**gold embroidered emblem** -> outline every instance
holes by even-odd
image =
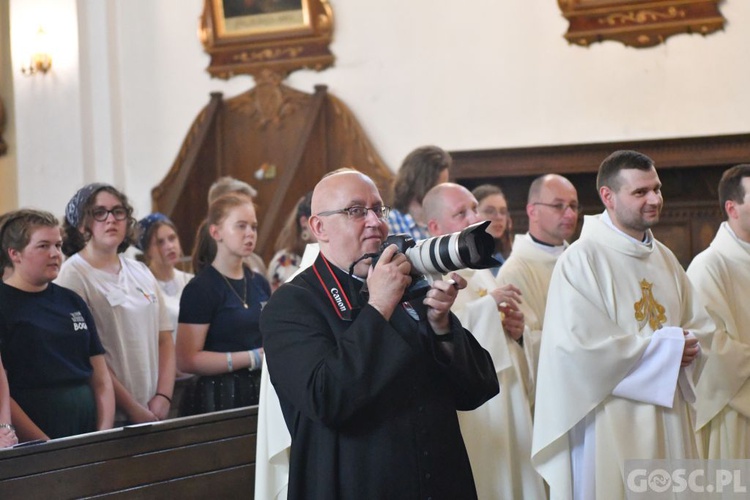
[[[479,297],[483,297],[487,295],[488,294],[488,290],[484,288],[479,288],[477,291],[477,293]]]
[[[640,283],[642,294],[642,298],[634,304],[635,312],[635,318],[639,323],[639,328],[643,328],[647,322],[654,331],[660,329],[666,320],[665,312],[665,308],[657,302],[653,295],[652,288],[653,284],[643,279]]]

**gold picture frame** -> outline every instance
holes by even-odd
[[[284,75],[301,68],[323,69],[332,65],[334,58],[328,47],[332,39],[333,15],[327,0],[205,0],[201,20],[200,37],[206,51],[212,57],[207,71],[213,76],[226,79],[238,74],[258,75],[263,69]]]
[[[570,43],[585,46],[605,40],[618,41],[626,45],[638,48],[654,46],[664,42],[670,36],[683,33],[694,33],[706,35],[724,28],[724,20],[717,6],[721,0],[557,0],[564,17],[569,21],[569,27],[565,37]]]

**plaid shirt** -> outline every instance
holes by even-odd
[[[413,237],[415,241],[423,240],[429,237],[429,235],[425,229],[417,225],[412,216],[408,213],[403,213],[396,209],[391,209],[388,218],[389,234],[408,234]]]

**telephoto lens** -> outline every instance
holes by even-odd
[[[461,231],[415,242],[411,236],[404,234],[389,235],[382,244],[378,253],[372,260],[373,267],[385,248],[392,244],[396,244],[401,252],[405,254],[412,267],[411,275],[412,281],[404,296],[404,300],[409,300],[426,294],[430,287],[431,282],[440,279],[449,272],[465,268],[484,269],[501,265],[493,256],[495,249],[494,237],[485,231],[491,221],[484,221],[469,226]]]

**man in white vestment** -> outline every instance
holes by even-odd
[[[557,259],[568,246],[567,242],[575,232],[580,211],[576,189],[568,179],[556,174],[548,174],[535,179],[530,186],[526,208],[529,221],[529,229],[527,234],[515,236],[512,254],[500,269],[497,278],[498,285],[514,284],[521,292],[524,300],[518,305],[523,314],[527,330],[523,337],[523,345],[527,358],[532,380],[536,379],[540,343],[550,279]],[[529,395],[533,404],[533,394]]]
[[[719,185],[719,200],[728,218],[720,227],[709,248],[694,258],[686,272],[717,324],[717,331],[714,336],[711,351],[697,388],[697,413],[696,424],[704,459],[750,459],[750,341],[750,308],[746,303],[750,282],[750,163],[729,168],[723,175]]]
[[[291,445],[291,436],[286,426],[277,393],[270,380],[264,356],[261,377],[261,386],[259,398],[258,417],[258,425],[256,439],[256,461],[254,498],[261,500],[286,500],[288,491],[289,475],[289,456]],[[300,273],[312,265],[319,253],[319,245],[315,243],[307,244],[299,269],[286,280],[290,281]]]
[[[532,427],[531,411],[528,396],[530,374],[521,343],[524,335],[524,318],[518,307],[522,300],[517,288],[512,285],[498,286],[490,269],[476,270],[465,269],[459,272],[467,281],[469,286],[460,291],[452,309],[461,322],[490,354],[496,369],[501,393],[471,412],[459,412],[459,423],[470,460],[479,500],[487,500],[519,498],[540,499],[546,497],[542,480],[530,463]],[[452,183],[443,183],[432,188],[424,197],[423,206],[431,237],[457,232],[481,220],[477,212],[478,201],[465,187]]]
[[[549,485],[551,499],[622,499],[626,498],[625,463],[632,459],[682,459],[699,458],[689,403],[694,400],[693,384],[710,345],[714,326],[673,253],[654,238],[650,228],[658,222],[662,205],[661,183],[651,158],[634,151],[616,151],[602,162],[597,179],[598,192],[606,209],[601,215],[585,217],[580,239],[571,245],[560,257],[551,278],[543,330],[536,391],[532,462]]]

